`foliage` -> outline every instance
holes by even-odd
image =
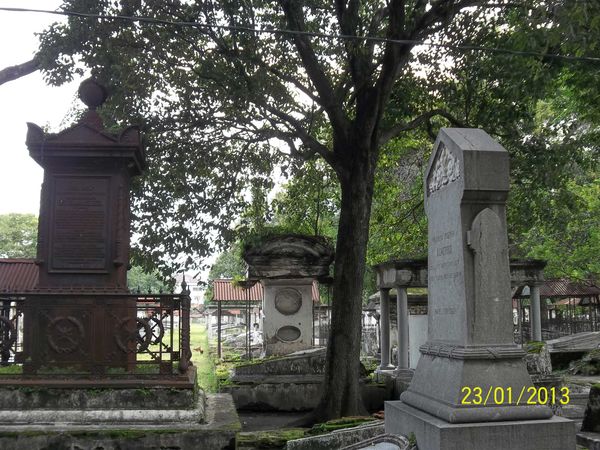
[[[535,223],[525,235],[524,244],[529,246],[529,255],[549,261],[544,273],[549,277],[568,277],[574,279],[586,279],[600,274],[600,210],[600,178],[596,178],[591,183],[583,185],[578,184],[574,181],[567,182],[565,191],[556,195],[549,194],[545,215],[549,219],[542,222]],[[560,194],[567,195],[568,199],[561,198]]]
[[[245,277],[247,269],[246,264],[241,257],[241,246],[239,242],[234,242],[230,248],[219,254],[211,268],[208,275],[208,287],[205,293],[205,300],[210,300],[213,295],[213,280],[218,279],[233,279],[243,277]]]
[[[245,262],[241,258],[241,245],[235,241],[229,249],[218,256],[211,268],[209,272],[209,279],[212,280],[222,278],[233,278],[237,276],[244,276],[247,270]]]
[[[127,282],[129,289],[144,292],[156,293],[169,291],[169,286],[161,280],[159,273],[155,271],[150,273],[144,272],[142,268],[138,266],[132,266],[127,273]]]
[[[340,195],[338,182],[331,168],[321,160],[312,160],[296,169],[290,181],[282,186],[282,190],[276,195],[273,201],[274,218],[273,223],[281,229],[296,233],[319,236],[325,236],[335,240],[337,233],[337,228],[340,205]]]
[[[427,223],[423,207],[423,178],[429,154],[425,149],[430,148],[431,144],[427,136],[412,133],[392,142],[383,150],[376,177],[374,198],[370,226],[370,238],[367,256],[368,263],[372,265],[394,258],[413,258],[427,256]]]
[[[13,213],[0,215],[0,258],[35,258],[37,246],[37,234],[38,230],[37,223],[37,217],[32,214],[23,214]]]

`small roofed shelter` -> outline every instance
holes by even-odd
[[[16,305],[13,301],[14,295],[16,293],[28,291],[34,288],[38,284],[39,271],[34,259],[16,258],[8,258],[6,259],[0,259],[0,343],[1,362],[6,363],[11,359],[11,347],[14,353],[22,350],[23,339],[22,318],[20,314],[16,311]],[[16,330],[16,333],[11,333],[11,330]]]
[[[267,236],[255,244],[245,248],[243,258],[248,264],[249,279],[260,280],[264,290],[262,325],[265,356],[286,354],[311,348],[313,340],[313,297],[312,293],[315,280],[328,280],[329,269],[334,257],[334,249],[325,237],[291,234]]]
[[[252,310],[252,316],[251,323],[259,322],[259,310],[262,306],[263,294],[262,286],[258,283],[248,289],[244,289],[238,285],[231,279],[215,279],[213,282],[213,294],[207,306],[207,312],[209,315],[211,324],[216,323],[216,317],[217,311],[220,305],[222,316],[227,317],[226,323],[238,323],[245,322],[245,311],[249,303]]]
[[[390,370],[394,368],[391,364],[390,357],[391,346],[390,339],[390,290],[395,289],[397,293],[397,317],[398,331],[397,340],[398,358],[397,375],[401,375],[403,371],[409,371],[410,367],[409,352],[410,341],[409,336],[409,310],[407,290],[410,287],[427,287],[427,258],[419,259],[404,259],[392,260],[373,266],[377,276],[377,286],[379,290],[381,313],[380,321],[381,333],[381,362],[378,370]],[[417,353],[417,346],[412,353]]]
[[[547,337],[551,339],[575,333],[600,331],[600,286],[592,280],[584,280],[576,281],[562,278],[546,280],[539,284],[539,295],[542,307],[540,317],[541,327]],[[533,294],[525,287],[517,290],[514,295],[515,299],[522,299]]]
[[[0,260],[0,297],[9,297],[11,293],[25,292],[31,290],[37,285],[39,276],[39,270],[34,259],[18,258],[4,258]]]
[[[379,290],[380,314],[379,324],[381,337],[380,341],[381,353],[381,362],[378,370],[390,370],[394,368],[391,362],[392,306],[396,303],[397,307],[394,316],[398,325],[397,343],[398,355],[397,376],[410,373],[410,367],[414,367],[415,357],[418,361],[418,349],[426,337],[428,325],[422,313],[416,314],[410,314],[411,302],[407,293],[407,288],[427,288],[428,280],[428,263],[427,258],[418,258],[414,259],[393,259],[373,266],[377,276],[377,286]],[[546,265],[546,261],[534,259],[510,259],[510,271],[511,283],[514,292],[520,292],[527,286],[528,297],[531,301],[531,313],[533,326],[527,331],[527,339],[541,340],[540,288],[544,280],[543,270]],[[523,334],[523,308],[520,301],[516,301],[519,314],[517,314],[519,334]],[[391,297],[390,292],[393,288],[397,292],[396,301]],[[426,300],[423,306],[426,315]],[[416,327],[420,327],[417,333]]]

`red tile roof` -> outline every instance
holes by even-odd
[[[249,289],[249,293],[240,287],[233,285],[233,280],[229,279],[219,279],[213,281],[213,296],[212,300],[219,301],[245,301],[249,299],[251,301],[261,301],[263,298],[263,289],[261,284],[257,283]]]
[[[218,279],[213,281],[213,295],[212,300],[217,301],[235,301],[240,302],[245,301],[248,299],[246,291],[239,287],[233,285],[233,280],[229,279]],[[262,301],[264,296],[262,283],[258,282],[249,290],[249,297],[250,301]],[[312,298],[313,302],[318,302],[320,297],[317,282],[313,280],[312,291]]]
[[[13,292],[21,292],[33,289],[38,281],[38,268],[33,259],[0,259],[0,293]]]
[[[540,287],[540,295],[543,297],[581,297],[596,296],[600,295],[600,287],[590,281],[579,282],[575,282],[565,279],[548,279]]]

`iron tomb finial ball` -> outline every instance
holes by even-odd
[[[79,97],[84,104],[90,109],[93,110],[97,108],[103,104],[106,99],[108,95],[106,88],[100,84],[92,78],[88,78],[81,83],[78,91]]]

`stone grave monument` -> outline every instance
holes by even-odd
[[[325,365],[326,348],[313,348],[313,291],[316,287],[315,280],[326,279],[334,256],[333,249],[327,240],[321,237],[288,234],[269,236],[244,249],[243,259],[248,263],[248,279],[260,281],[264,289],[262,322],[263,338],[263,356],[276,356],[272,358],[261,359],[238,365],[232,370],[231,385],[223,387],[225,391],[231,393],[237,408],[282,411],[295,411],[313,409],[319,397]]]
[[[405,435],[415,434],[419,450],[575,450],[574,422],[553,416],[551,409],[544,405],[527,404],[533,385],[523,360],[524,351],[513,342],[511,293],[505,206],[509,190],[509,156],[507,151],[481,129],[441,129],[425,175],[425,204],[428,217],[428,283],[429,309],[428,342],[420,348],[421,356],[409,389],[402,394],[399,401],[386,403],[386,432]]]
[[[106,90],[89,78],[79,87],[79,95],[89,109],[78,124],[57,134],[47,134],[37,125],[29,123],[26,142],[31,156],[44,170],[40,207],[36,264],[39,268],[39,282],[35,289],[39,295],[25,324],[27,344],[31,347],[30,357],[24,364],[24,372],[35,372],[40,366],[63,367],[77,366],[99,374],[110,366],[131,367],[135,362],[137,323],[135,298],[120,296],[127,293],[127,268],[129,261],[129,192],[132,178],[141,174],[145,166],[145,156],[138,127],[130,127],[115,135],[107,133],[96,110],[106,99]],[[59,302],[55,296],[62,293]]]
[[[13,317],[4,319],[3,348],[9,352],[14,370],[0,378],[0,448],[22,449],[63,448],[95,449],[100,448],[222,448],[230,444],[239,425],[231,396],[206,396],[197,385],[195,367],[191,364],[190,335],[190,297],[185,285],[182,294],[133,294],[127,288],[130,227],[130,189],[132,178],[141,174],[145,166],[145,154],[139,129],[131,126],[115,134],[106,129],[97,110],[107,98],[106,90],[90,78],[81,84],[78,94],[88,108],[78,123],[56,134],[46,133],[35,124],[29,124],[26,143],[31,157],[44,169],[38,235],[37,258],[39,281],[32,290],[11,293],[6,302]]]
[[[333,248],[324,238],[311,236],[293,235],[282,235],[268,238],[259,244],[246,250],[243,257],[249,266],[248,272],[251,279],[259,279],[264,288],[262,327],[265,356],[282,355],[311,348],[313,335],[313,313],[312,290],[314,281],[329,276],[329,268],[334,256]]]

